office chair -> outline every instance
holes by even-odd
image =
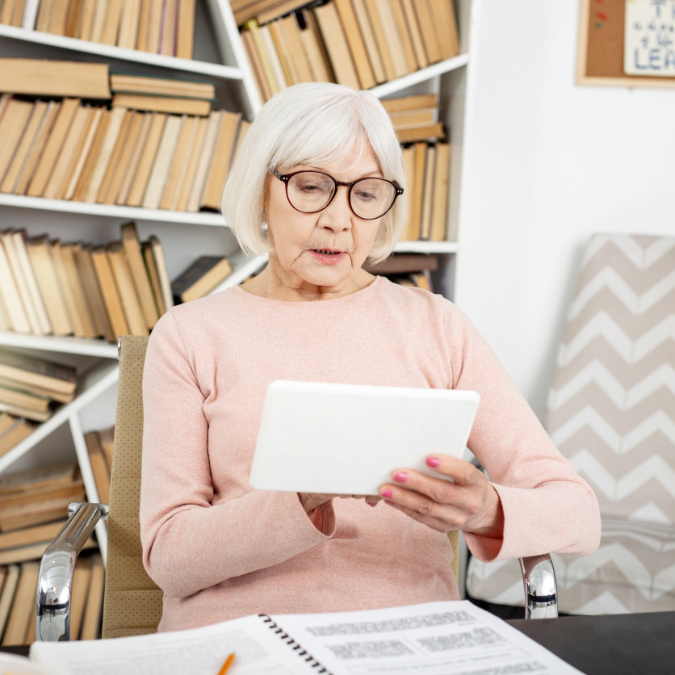
[[[69,520],[44,553],[41,564],[36,597],[36,640],[41,641],[69,640],[71,591],[76,558],[98,521],[102,519],[108,521],[108,546],[102,632],[102,638],[121,637],[155,632],[162,613],[163,593],[147,575],[142,562],[139,515],[142,436],[143,427],[142,378],[148,336],[122,336],[117,344],[120,369],[109,507],[103,504],[72,503],[69,508]],[[545,618],[557,616],[557,594],[554,570],[548,554],[521,560],[526,601],[526,618]],[[454,553],[452,569],[458,577],[458,532],[451,532],[449,537]]]
[[[603,523],[599,551],[583,558],[553,554],[560,587],[565,589],[559,609],[564,613],[593,615],[675,610],[675,364],[675,237],[596,234],[587,241],[576,287],[569,309],[549,394],[544,425],[555,444],[597,494]],[[512,563],[484,563],[471,559],[466,587],[474,598],[512,606],[520,601],[518,570]]]

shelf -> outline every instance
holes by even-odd
[[[442,241],[438,242],[432,241],[405,241],[396,243],[395,251],[400,253],[405,252],[409,252],[435,254],[440,254],[457,253],[458,249],[458,242],[450,242]]]
[[[425,81],[442,74],[459,68],[468,64],[469,58],[468,53],[463,53],[449,59],[442,61],[399,78],[370,89],[369,91],[379,98],[381,98],[401,91],[421,82]]]
[[[29,451],[38,443],[77,413],[84,407],[116,383],[119,376],[119,365],[115,362],[104,362],[82,375],[78,393],[72,402],[61,406],[46,422],[39,424],[31,434],[0,458],[0,473]]]
[[[231,80],[242,80],[241,70],[235,67],[157,54],[93,42],[0,24],[0,37],[4,37],[100,56],[113,59],[117,59],[212,77]]]
[[[62,200],[7,194],[0,194],[0,206],[8,206],[18,208],[42,210],[97,216],[119,219],[142,221],[162,222],[209,226],[226,226],[223,216],[218,213],[196,212],[189,212],[110,205]]]
[[[77,354],[105,358],[112,358],[117,359],[117,346],[102,339],[88,339],[71,336],[37,335],[18,333],[12,331],[2,330],[0,334],[0,345],[5,346],[48,351]]]

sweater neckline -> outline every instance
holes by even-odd
[[[240,285],[232,287],[241,295],[245,296],[251,301],[261,303],[265,303],[271,306],[332,306],[346,302],[353,302],[369,294],[377,287],[381,284],[384,277],[376,275],[374,280],[367,286],[359,290],[344,296],[324,300],[306,301],[294,301],[269,298],[261,296],[248,292]]]

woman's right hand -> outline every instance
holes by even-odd
[[[358,495],[336,494],[310,493],[298,493],[299,499],[307,514],[317,507],[328,502],[334,498],[348,498],[365,499],[370,505],[375,506],[382,498],[378,495]]]

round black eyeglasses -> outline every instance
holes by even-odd
[[[397,197],[405,191],[395,182],[376,177],[367,177],[351,183],[341,182],[325,172],[303,170],[287,174],[280,174],[272,169],[270,172],[285,184],[287,199],[294,209],[303,213],[315,213],[323,210],[333,201],[339,186],[348,186],[348,202],[353,213],[359,218],[365,220],[374,220],[382,217],[391,209]]]

